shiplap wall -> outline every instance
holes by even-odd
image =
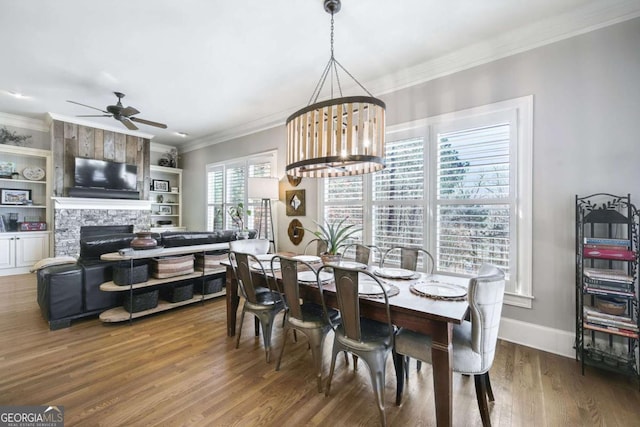
[[[52,151],[54,168],[53,189],[54,196],[67,196],[68,189],[74,185],[74,173],[75,157],[80,157],[131,164],[137,166],[137,189],[140,193],[140,200],[147,200],[150,186],[150,140],[141,137],[105,130],[54,120],[52,126]]]

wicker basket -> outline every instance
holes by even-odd
[[[225,277],[219,277],[205,280],[204,287],[203,289],[202,282],[196,283],[195,289],[197,292],[205,295],[214,293],[221,292],[222,289],[225,283]]]
[[[215,253],[201,254],[196,254],[195,267],[197,271],[203,271],[204,268],[209,269],[222,267],[221,266],[220,262],[228,260],[228,254],[225,252],[219,252]]]
[[[149,267],[147,262],[142,263],[140,262],[134,262],[133,269],[129,265],[123,266],[114,266],[113,271],[113,280],[116,285],[123,286],[144,282],[148,280],[149,274]]]
[[[135,293],[131,296],[129,292],[126,292],[124,297],[123,306],[126,311],[132,313],[140,312],[141,311],[151,309],[156,307],[158,303],[159,292],[157,289],[152,291],[143,292],[139,293]]]
[[[185,255],[183,256],[177,256],[154,258],[152,260],[152,275],[156,278],[167,278],[194,273],[194,255]]]
[[[169,302],[173,303],[188,300],[193,298],[194,292],[194,287],[192,283],[177,285],[170,287],[163,288],[161,291],[162,299]]]

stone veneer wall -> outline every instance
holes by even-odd
[[[78,256],[80,252],[80,227],[92,225],[134,225],[134,231],[148,231],[151,222],[150,211],[141,210],[107,209],[55,209],[54,218],[55,227],[54,238],[54,252],[55,256]]]

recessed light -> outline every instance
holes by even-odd
[[[181,137],[184,138],[188,137],[189,135],[188,133],[184,132],[175,132],[176,135]]]

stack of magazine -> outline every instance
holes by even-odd
[[[620,270],[589,268],[584,268],[583,272],[584,276],[584,283],[585,291],[596,294],[625,297],[633,297],[635,293],[634,278],[625,271]]]
[[[589,329],[618,334],[621,335],[633,338],[638,338],[639,327],[633,320],[628,317],[604,313],[594,308],[588,307],[583,307],[585,327]]]

